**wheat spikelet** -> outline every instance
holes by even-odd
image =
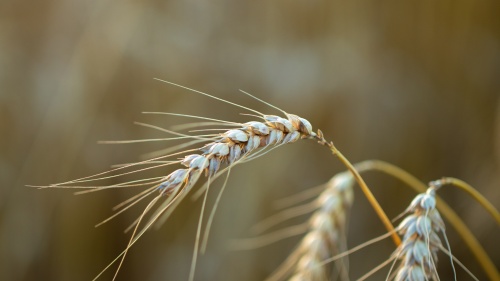
[[[283,280],[287,278],[294,281],[303,280],[328,280],[331,274],[330,270],[323,265],[322,261],[346,249],[344,237],[346,228],[347,213],[351,206],[353,201],[353,186],[355,182],[353,176],[348,172],[344,172],[336,175],[329,181],[325,189],[317,198],[314,203],[316,210],[312,215],[308,222],[308,229],[306,234],[296,249],[268,280]],[[343,275],[347,274],[347,269],[342,265],[337,268],[338,273]]]

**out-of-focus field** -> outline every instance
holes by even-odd
[[[193,114],[234,121],[252,120],[241,109],[153,80],[156,76],[271,114],[277,112],[237,92],[240,88],[308,120],[323,131],[352,162],[376,158],[396,164],[425,182],[445,176],[457,177],[471,184],[500,208],[500,6],[498,1],[153,1],[112,0],[71,1],[26,1],[4,0],[0,2],[0,280],[90,280],[127,246],[129,235],[122,232],[143,210],[139,206],[97,229],[93,226],[113,213],[111,207],[136,193],[138,189],[109,190],[75,197],[71,190],[40,190],[24,185],[43,185],[70,180],[106,170],[112,165],[140,160],[143,154],[175,144],[166,142],[123,145],[96,144],[100,140],[163,138],[169,135],[132,124],[136,121],[167,127],[192,121],[176,117],[143,115],[144,110]],[[281,148],[233,170],[214,222],[207,253],[199,258],[195,280],[262,280],[286,258],[300,238],[290,238],[253,251],[235,252],[227,249],[229,240],[252,236],[250,226],[276,212],[272,202],[323,182],[344,169],[326,149],[308,140]],[[130,251],[117,280],[187,280],[201,202],[186,201],[160,229],[148,232]],[[439,192],[461,216],[496,263],[500,265],[499,227],[476,202],[455,188],[444,188]],[[397,216],[416,194],[396,180],[371,172],[365,178],[391,218]],[[351,247],[383,233],[384,229],[358,190],[351,216],[348,238]],[[387,258],[395,248],[388,239],[350,256],[351,279],[356,279]],[[488,279],[452,228],[447,229],[453,253],[482,280]],[[451,268],[444,254],[440,256],[441,280],[451,280]],[[165,175],[174,169],[164,168],[138,177]],[[222,181],[214,183],[210,206]],[[462,270],[458,269],[459,280],[471,280]],[[371,280],[383,280],[387,268]],[[100,279],[111,280],[113,269]],[[118,183],[118,179],[108,179],[104,184]],[[300,222],[302,218],[281,226]]]

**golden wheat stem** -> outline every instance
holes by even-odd
[[[495,265],[479,242],[466,225],[447,203],[437,196],[437,208],[442,215],[447,219],[452,227],[457,231],[478,261],[485,272],[491,280],[500,281],[500,274]],[[380,171],[400,180],[418,192],[425,192],[427,186],[412,175],[404,170],[392,164],[378,160],[367,160],[354,165],[360,173],[372,170]]]
[[[500,224],[500,214],[496,208],[482,195],[474,188],[467,183],[459,179],[451,177],[444,177],[439,180],[434,181],[430,184],[439,186],[446,185],[452,185],[461,189],[466,192],[481,205],[484,209],[490,213],[492,217],[496,220],[497,224]]]
[[[333,142],[328,143],[324,142],[324,143],[331,151],[334,155],[338,157],[341,162],[346,166],[353,176],[357,182],[365,196],[374,209],[376,213],[388,231],[392,233],[392,238],[397,247],[401,244],[401,240],[399,236],[395,233],[395,229],[390,220],[374,196],[359,173],[356,169],[344,155],[334,146]],[[320,135],[322,138],[322,134],[317,134]]]

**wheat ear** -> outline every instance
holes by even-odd
[[[171,196],[178,197],[181,192],[185,193],[183,187],[188,184],[193,173],[198,173],[198,171],[204,171],[209,176],[209,180],[206,186],[208,188],[210,181],[210,177],[215,176],[218,172],[222,164],[227,164],[228,168],[241,162],[250,160],[258,155],[255,150],[261,148],[267,148],[274,145],[281,145],[297,141],[298,139],[311,137],[315,135],[312,131],[312,127],[308,121],[295,115],[288,114],[288,120],[278,116],[266,115],[263,116],[265,123],[253,121],[244,124],[243,128],[237,129],[233,129],[221,134],[220,138],[206,145],[200,149],[204,153],[187,155],[180,163],[187,167],[186,169],[178,169],[165,178],[167,180],[160,184],[158,188],[161,193]],[[193,280],[197,254],[200,238],[200,230],[203,215],[201,214],[198,228],[190,276],[189,280]],[[204,204],[205,205],[206,196],[205,195]]]
[[[331,274],[330,270],[320,263],[338,253],[346,250],[345,239],[347,215],[353,201],[353,186],[355,181],[350,172],[344,172],[336,175],[328,182],[325,189],[317,198],[313,203],[317,207],[308,222],[308,229],[306,234],[292,254],[288,258],[266,281],[272,281],[283,280],[289,277],[289,280],[327,280]],[[343,275],[347,275],[347,269],[341,264],[337,269],[338,273]]]
[[[478,280],[467,269],[452,256],[450,248],[445,232],[445,225],[439,212],[436,207],[436,191],[438,187],[430,185],[426,192],[419,194],[415,197],[407,208],[398,218],[403,215],[407,215],[396,228],[397,233],[402,236],[402,242],[393,253],[391,257],[358,279],[356,281],[361,281],[365,280],[382,268],[391,263],[392,264],[385,280],[404,281],[440,281],[437,269],[437,254],[440,249],[448,255],[449,255],[454,273],[455,269],[453,263],[453,259],[461,266],[476,280]],[[369,243],[376,242],[390,234],[388,233],[370,241]],[[443,247],[439,234],[444,237],[448,250]],[[327,262],[338,259],[334,257],[327,260]],[[353,253],[352,249],[344,254]],[[394,270],[394,266],[399,263],[398,267]],[[356,250],[362,248],[359,245]]]
[[[445,235],[445,225],[436,207],[436,188],[432,186],[428,188],[427,192],[417,195],[405,212],[410,214],[398,225],[397,229],[399,233],[403,237],[401,245],[397,248],[393,255],[397,259],[401,261],[394,277],[394,281],[416,281],[439,280],[437,269],[437,252],[443,247],[439,234]]]
[[[440,187],[444,185],[452,185],[461,189],[469,194],[488,211],[498,224],[500,224],[500,214],[496,208],[474,188],[465,182],[455,178],[445,177],[432,182],[427,185],[406,171],[390,163],[379,160],[366,160],[355,165],[356,169],[361,173],[369,171],[378,171],[396,178],[405,183],[416,191],[421,193],[426,191],[429,186]],[[500,275],[495,265],[482,246],[463,221],[453,210],[450,206],[436,195],[437,208],[442,216],[446,219],[448,224],[454,228],[477,260],[480,265],[491,280],[500,280]]]
[[[174,85],[194,91],[248,110],[256,114],[262,121],[252,121],[245,123],[237,123],[196,116],[177,114],[185,117],[202,119],[217,124],[235,127],[219,134],[192,136],[175,132],[151,125],[139,123],[141,125],[180,136],[179,137],[159,140],[166,140],[184,138],[191,138],[195,140],[189,143],[195,144],[201,141],[210,141],[199,149],[191,149],[170,154],[135,163],[124,165],[103,173],[63,183],[47,186],[54,188],[79,188],[88,189],[89,192],[104,189],[131,186],[154,185],[116,207],[122,209],[111,218],[131,207],[152,194],[156,191],[160,192],[148,205],[141,215],[128,229],[133,229],[133,233],[125,250],[95,278],[98,277],[114,263],[120,259],[120,264],[116,272],[118,272],[129,248],[136,242],[153,223],[162,223],[168,218],[175,208],[186,196],[203,174],[208,178],[208,182],[198,191],[198,195],[206,192],[211,182],[234,166],[254,159],[264,154],[272,148],[297,141],[304,138],[314,138],[318,135],[312,131],[310,122],[298,116],[281,111],[285,114],[285,118],[274,115],[265,115],[259,112],[219,98],[175,84]],[[116,177],[127,174],[163,167],[180,163],[185,167],[176,170],[166,176],[127,182],[119,184],[104,186],[76,186],[74,185]],[[193,279],[197,253],[200,239],[200,231],[198,231],[196,239],[195,248],[189,280]],[[112,172],[145,164],[153,165],[133,171],[110,175],[105,175]],[[145,217],[158,202],[160,204],[147,221]],[[185,155],[180,159],[172,161],[164,161],[166,158]],[[144,221],[145,225],[139,230],[139,224]],[[203,216],[200,216],[199,227],[201,227]],[[187,154],[198,150],[199,154]]]

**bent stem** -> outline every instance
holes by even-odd
[[[447,203],[437,196],[437,207],[440,213],[444,216],[460,235],[478,261],[481,266],[490,279],[491,280],[500,280],[500,275],[494,264],[484,249],[466,225]],[[367,160],[354,165],[360,173],[376,170],[387,174],[402,181],[415,190],[420,193],[425,192],[427,185],[423,183],[412,175],[404,170],[392,164],[378,160]],[[443,178],[444,182],[443,183],[455,185],[464,189],[484,206],[482,202],[488,202],[482,195],[477,196],[478,193],[472,187],[460,180],[452,178]],[[499,216],[497,211],[496,214],[492,214],[495,219]],[[483,198],[484,201],[479,200],[476,198]],[[468,186],[470,188],[463,188],[464,186]]]
[[[477,201],[485,210],[489,212],[492,217],[496,220],[497,224],[500,224],[500,214],[496,208],[482,195],[474,188],[462,180],[451,177],[444,177],[439,180],[434,181],[429,184],[436,186],[452,185],[461,189],[468,193],[471,197]]]
[[[356,169],[344,155],[334,146],[333,142],[328,142],[324,139],[323,134],[319,129],[316,138],[319,143],[326,146],[331,150],[332,154],[338,157],[340,161],[344,164],[351,173],[357,182],[365,196],[374,209],[376,213],[386,228],[388,232],[392,233],[391,236],[396,246],[399,246],[401,243],[401,239],[397,234],[394,227],[375,197],[366,184]]]

